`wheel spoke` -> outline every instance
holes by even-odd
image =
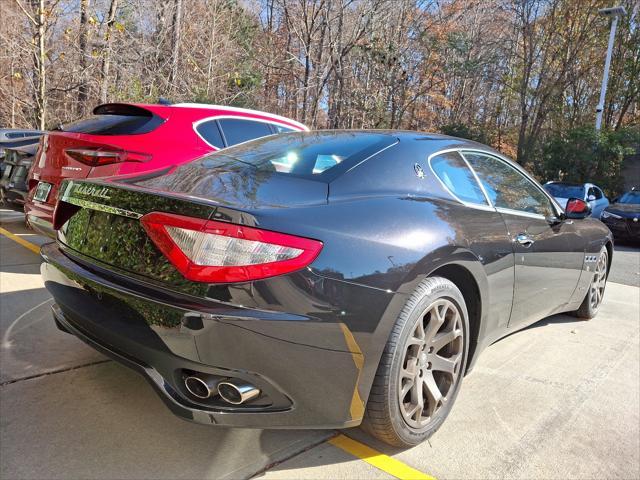
[[[402,402],[407,394],[412,387],[413,389],[414,382],[412,377],[402,388],[400,392],[400,402]]]
[[[412,386],[411,391],[411,404],[416,407],[410,415],[412,418],[414,414],[418,413],[418,417],[414,419],[418,421],[421,415],[424,407],[423,384],[423,381],[421,377],[417,376]]]
[[[437,303],[431,308],[430,313],[430,319],[427,328],[425,339],[425,343],[430,343],[437,333],[445,321],[447,311],[449,308],[448,302],[444,303]]]
[[[445,358],[438,355],[433,356],[431,362],[431,369],[434,371],[440,371],[454,375],[456,370],[457,365],[462,355],[459,354],[451,358]]]
[[[439,334],[434,337],[430,344],[433,348],[433,352],[436,353],[440,350],[445,346],[451,343],[456,339],[462,335],[462,330],[456,329],[451,331]]]
[[[417,322],[416,327],[413,333],[413,338],[422,343],[424,343],[425,339],[424,321],[424,317]]]
[[[428,397],[430,409],[432,412],[435,411],[435,406],[443,399],[443,395],[438,386],[432,373],[428,373],[424,378],[424,385],[425,385]]]
[[[413,367],[410,369],[408,368],[404,369],[406,368],[401,369],[400,376],[401,379],[409,379],[413,380],[415,376],[415,368]]]

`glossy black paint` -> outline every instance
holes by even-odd
[[[638,242],[640,242],[640,204],[626,203],[619,203],[615,202],[604,209],[601,219],[604,224],[612,231],[616,238]],[[616,217],[613,216],[605,217],[604,212],[613,213]]]
[[[192,420],[214,424],[263,427],[338,427],[359,425],[384,345],[397,316],[418,283],[430,275],[444,275],[458,285],[467,300],[472,334],[468,372],[483,348],[497,339],[553,313],[574,310],[580,305],[591,277],[590,264],[584,260],[611,243],[610,233],[599,220],[565,220],[560,210],[555,220],[463,205],[432,174],[427,157],[443,150],[469,149],[495,153],[483,145],[449,137],[408,132],[385,132],[394,143],[326,182],[271,174],[251,175],[251,170],[240,165],[225,169],[208,167],[206,157],[160,177],[135,180],[72,181],[66,184],[58,208],[64,224],[59,233],[59,244],[43,247],[42,275],[57,304],[57,321],[68,330],[138,369],[147,377],[175,413]],[[248,283],[207,285],[186,281],[147,238],[136,217],[152,211],[163,211],[242,224],[322,240],[325,248],[308,268],[286,275]],[[250,381],[265,391],[266,401],[238,407],[194,401],[181,384],[183,371],[199,371]],[[516,244],[514,237],[524,231],[536,240],[529,249]]]

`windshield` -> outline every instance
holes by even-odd
[[[307,178],[321,178],[325,180],[337,170],[341,171],[354,165],[385,148],[396,143],[397,139],[390,135],[375,133],[353,132],[296,132],[270,136],[241,144],[210,155],[201,160],[202,166],[210,168],[230,167],[238,163],[249,165],[262,172],[270,172]]]
[[[640,204],[640,191],[629,191],[620,197],[617,203],[628,204]]]
[[[552,183],[544,185],[545,190],[555,197],[564,198],[575,198],[584,199],[584,187],[581,185],[576,185],[556,183]]]

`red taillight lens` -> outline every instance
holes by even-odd
[[[191,218],[173,214],[154,212],[141,217],[141,223],[152,240],[177,269],[188,279],[193,281],[215,283],[246,282],[288,273],[306,267],[319,255],[323,245],[320,241],[218,221]]]
[[[151,156],[146,154],[120,150],[110,150],[90,149],[66,149],[65,153],[76,161],[92,166],[99,166],[122,162],[127,162],[131,161],[138,162],[145,162],[150,160]]]

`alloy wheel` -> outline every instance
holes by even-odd
[[[602,301],[606,284],[608,255],[605,249],[603,250],[598,258],[590,287],[590,299],[591,307],[594,311],[599,307]]]
[[[437,413],[447,402],[453,393],[460,377],[464,350],[464,334],[462,317],[458,308],[451,300],[440,298],[430,305],[418,319],[406,344],[403,361],[399,375],[398,390],[400,410],[406,424],[415,429],[422,429],[428,425]]]

